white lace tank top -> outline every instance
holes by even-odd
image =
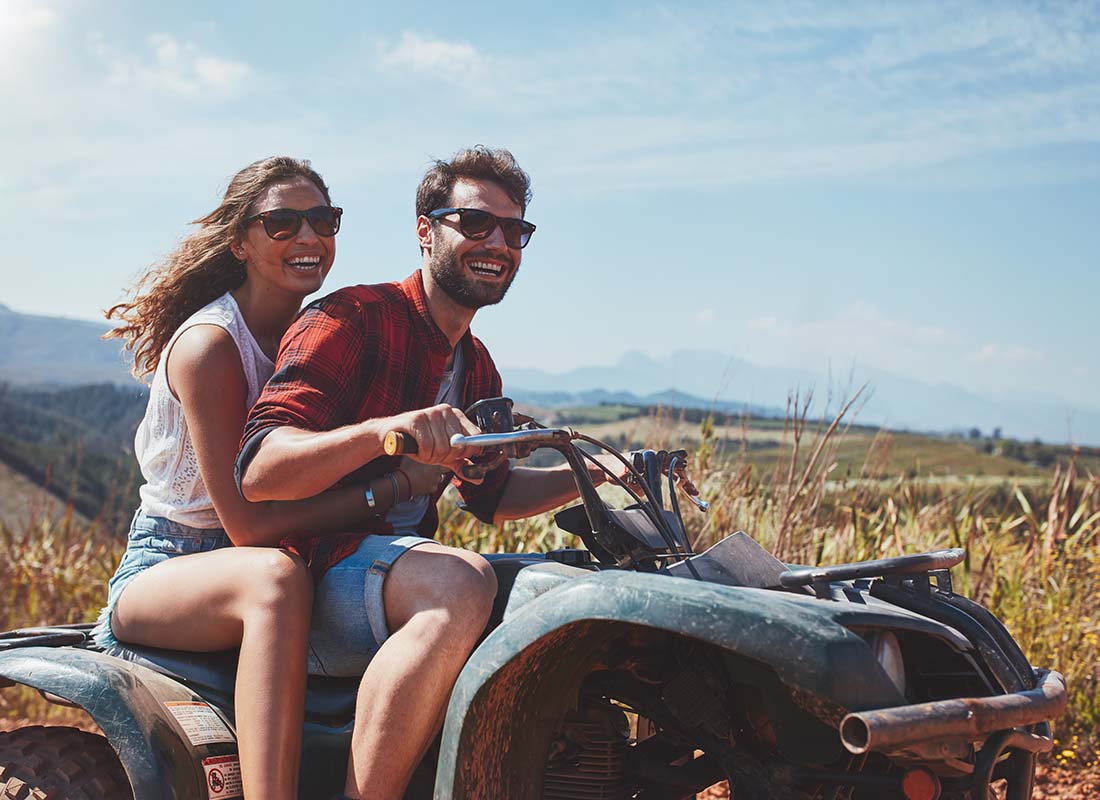
[[[142,510],[148,515],[164,517],[195,528],[210,529],[222,527],[200,474],[197,461],[180,403],[169,389],[166,371],[166,355],[182,332],[195,325],[210,324],[226,329],[237,345],[247,385],[246,411],[255,403],[263,386],[273,373],[275,365],[262,351],[249,330],[233,297],[226,293],[192,315],[176,331],[163,351],[152,380],[146,414],[138,427],[135,439],[135,451],[145,483],[140,489]]]

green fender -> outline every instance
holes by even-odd
[[[604,642],[633,626],[662,630],[713,645],[770,667],[783,683],[831,707],[851,711],[900,705],[906,702],[878,664],[866,641],[843,625],[916,627],[939,632],[925,620],[903,617],[887,610],[768,590],[719,585],[663,575],[609,570],[564,581],[507,614],[504,623],[489,635],[471,657],[456,682],[446,717],[435,792],[436,800],[497,796],[521,800],[538,796],[548,743],[531,736],[571,702],[594,654]]]
[[[0,653],[0,685],[21,684],[61,698],[86,711],[98,725],[117,754],[128,777],[136,800],[191,800],[208,797],[202,758],[236,753],[236,741],[194,746],[163,703],[174,701],[206,702],[183,685],[142,666],[97,652],[75,648],[27,647]],[[232,733],[233,726],[223,719]]]

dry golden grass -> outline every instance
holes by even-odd
[[[682,510],[698,549],[742,529],[788,562],[812,564],[845,562],[954,546],[967,548],[967,561],[954,570],[956,589],[986,604],[1007,624],[1033,663],[1065,673],[1071,694],[1069,707],[1059,726],[1061,761],[1088,760],[1100,726],[1100,477],[1064,465],[1043,481],[929,481],[883,472],[890,456],[891,434],[878,435],[858,476],[836,478],[837,451],[842,445],[847,415],[820,424],[807,418],[805,400],[793,399],[791,416],[782,437],[781,457],[769,469],[751,464],[743,451],[722,452],[706,422],[698,431],[692,473],[713,509],[704,516],[687,507]],[[0,629],[94,619],[125,540],[124,531],[104,531],[95,523],[32,517],[20,526],[0,525]],[[451,499],[444,499],[440,540],[485,552],[541,551],[577,542],[554,526],[550,515],[493,528],[459,512]],[[33,694],[0,692],[0,720],[42,719],[48,707]],[[655,445],[675,445],[659,419],[654,421]]]

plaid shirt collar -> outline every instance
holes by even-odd
[[[450,340],[443,332],[432,316],[424,283],[422,269],[417,269],[400,284],[401,289],[417,314],[418,322],[418,342],[422,342],[432,351],[438,355],[449,356],[453,350]],[[463,351],[463,357],[467,365],[473,364],[476,357],[472,331],[468,326],[459,343]]]
[[[432,317],[428,302],[428,297],[424,284],[422,270],[418,269],[414,272],[400,284],[402,290],[417,313],[423,328],[419,333],[422,338],[423,343],[437,353],[450,354],[452,347],[449,340]],[[467,329],[464,339],[470,334]]]

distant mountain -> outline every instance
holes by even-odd
[[[133,380],[129,375],[130,364],[124,357],[118,340],[103,340],[99,337],[110,328],[105,324],[55,317],[21,314],[0,304],[0,380],[19,385],[36,384],[66,385],[105,382],[132,385]]]
[[[21,474],[35,486],[43,487],[63,501],[71,501],[76,509],[89,518],[105,515],[121,518],[131,513],[136,501],[137,465],[132,452],[134,435],[147,401],[147,391],[138,384],[127,387],[105,384],[45,389],[0,384],[0,463]]]
[[[1006,437],[1100,445],[1100,409],[1039,400],[993,397],[945,384],[931,384],[882,370],[860,368],[853,375],[761,366],[727,354],[704,351],[679,351],[664,359],[630,351],[612,366],[584,366],[559,374],[529,368],[502,368],[505,390],[518,401],[548,407],[617,402],[644,405],[663,404],[734,412],[744,410],[764,416],[782,415],[789,391],[814,389],[817,412],[836,409],[840,399],[865,382],[870,384],[871,393],[857,421],[916,431],[946,432],[978,428],[988,434],[998,427]],[[76,320],[21,314],[0,305],[0,380],[17,385],[41,384],[66,385],[105,382],[134,387],[119,341],[100,339],[107,325]]]
[[[629,406],[648,407],[658,406],[709,410],[729,414],[747,414],[759,417],[781,418],[784,414],[784,408],[753,405],[735,401],[708,399],[683,393],[672,389],[645,395],[638,395],[628,391],[609,391],[601,389],[588,390],[575,393],[550,391],[534,391],[505,385],[505,393],[518,403],[545,409],[616,404]]]
[[[628,353],[615,365],[582,367],[559,374],[528,368],[501,368],[505,391],[515,397],[554,398],[554,403],[543,401],[535,405],[585,405],[589,398],[606,398],[606,402],[639,402],[651,405],[652,397],[673,387],[686,398],[669,403],[734,411],[744,409],[767,417],[781,412],[790,390],[814,390],[816,411],[836,410],[841,400],[865,382],[869,384],[869,396],[857,419],[863,424],[882,424],[894,429],[945,432],[979,428],[988,434],[998,427],[1005,436],[1054,442],[1100,443],[1100,409],[1075,408],[1047,401],[1007,400],[982,395],[946,384],[931,384],[877,369],[860,369],[850,375],[760,366],[726,354],[703,351],[680,351],[660,360],[635,352]]]

